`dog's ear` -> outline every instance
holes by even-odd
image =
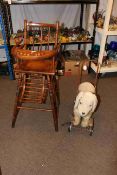
[[[95,94],[91,94],[93,95],[93,101],[92,112],[94,112],[96,108],[98,103],[97,96]]]
[[[75,102],[74,109],[77,108],[80,100],[83,96],[84,92],[79,92],[79,93],[76,98]]]

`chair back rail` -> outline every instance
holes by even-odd
[[[27,22],[27,20],[24,20],[24,44],[26,48],[27,44],[27,40],[29,32],[29,30],[31,34],[32,32],[32,42],[33,40],[32,44],[34,44],[34,33],[37,33],[38,43],[40,46],[40,50],[42,50],[42,47],[44,44],[45,43],[47,47],[46,47],[49,51],[50,47],[49,49],[50,44],[52,44],[53,42],[54,46],[55,47],[56,47],[58,43],[58,38],[59,26],[59,22],[56,22],[56,24],[39,23],[29,22]],[[55,36],[52,36],[52,31],[54,35]],[[52,37],[53,37],[53,41],[52,42]],[[53,31],[54,29],[55,31],[55,32]]]

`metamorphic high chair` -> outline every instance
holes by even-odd
[[[29,22],[26,20],[24,20],[24,31],[23,44],[21,43],[22,39],[17,39],[16,37],[16,44],[12,49],[12,55],[14,58],[15,62],[14,66],[14,70],[16,77],[18,81],[17,88],[16,97],[12,122],[12,128],[14,128],[19,110],[22,109],[32,110],[47,111],[51,111],[53,116],[55,131],[58,131],[58,116],[60,100],[59,93],[59,77],[57,73],[57,67],[58,61],[60,58],[60,45],[58,42],[59,23],[54,24],[50,24],[40,23]],[[50,99],[49,106],[45,103]],[[35,46],[35,43],[39,44]],[[37,104],[35,108],[34,104]]]

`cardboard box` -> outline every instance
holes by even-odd
[[[65,76],[75,75],[79,75],[79,61],[72,60],[74,61],[71,60],[69,61],[65,61]],[[88,70],[84,71],[83,69],[82,72],[83,76],[84,75],[88,74]]]

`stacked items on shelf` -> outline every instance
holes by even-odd
[[[62,25],[61,28],[59,36],[59,39],[61,43],[77,42],[81,42],[81,41],[85,42],[89,41],[89,42],[91,41],[91,37],[89,32],[82,28],[78,26],[73,28],[68,28],[63,26],[65,25]],[[31,44],[35,43],[33,44],[38,44],[40,42],[41,36],[41,30],[40,33],[36,31],[36,28],[33,28],[29,34],[29,39],[28,37],[27,43]],[[21,30],[18,30],[17,33],[12,35],[10,41],[11,45],[12,45],[16,44],[14,42],[14,38],[16,38],[16,37],[20,39],[22,37],[23,39],[23,33],[25,33]],[[55,38],[54,34],[53,36],[53,31],[50,31],[50,39],[52,43],[54,42]],[[48,39],[46,35],[46,28],[44,28],[45,32],[45,36],[42,36],[46,38],[44,38],[45,44],[48,40]]]
[[[97,22],[95,23],[97,23],[97,27],[99,28],[103,28],[103,27],[105,20],[105,16],[104,15],[105,11],[103,10],[101,11],[99,11],[98,14]],[[109,31],[113,31],[117,30],[117,17],[116,16],[112,16],[111,14],[109,24]],[[95,15],[94,14],[94,16],[95,16]]]
[[[108,45],[108,42],[105,46],[105,56],[103,58],[102,63],[102,67],[108,66],[109,68],[113,63],[114,65],[116,61],[117,63],[117,42],[115,41],[111,41]],[[99,53],[98,51],[98,55],[99,57]]]
[[[108,44],[107,55],[108,60],[112,62],[113,61],[117,61],[117,42],[115,41],[111,41],[109,45]]]
[[[60,41],[63,42],[72,42],[77,41],[75,42],[80,41],[78,42],[83,41],[91,41],[91,37],[89,31],[86,30],[79,26],[75,27],[71,27],[71,28],[64,27],[64,24],[61,28],[60,37]]]
[[[2,35],[1,26],[0,28],[0,45],[3,45],[4,43]]]

